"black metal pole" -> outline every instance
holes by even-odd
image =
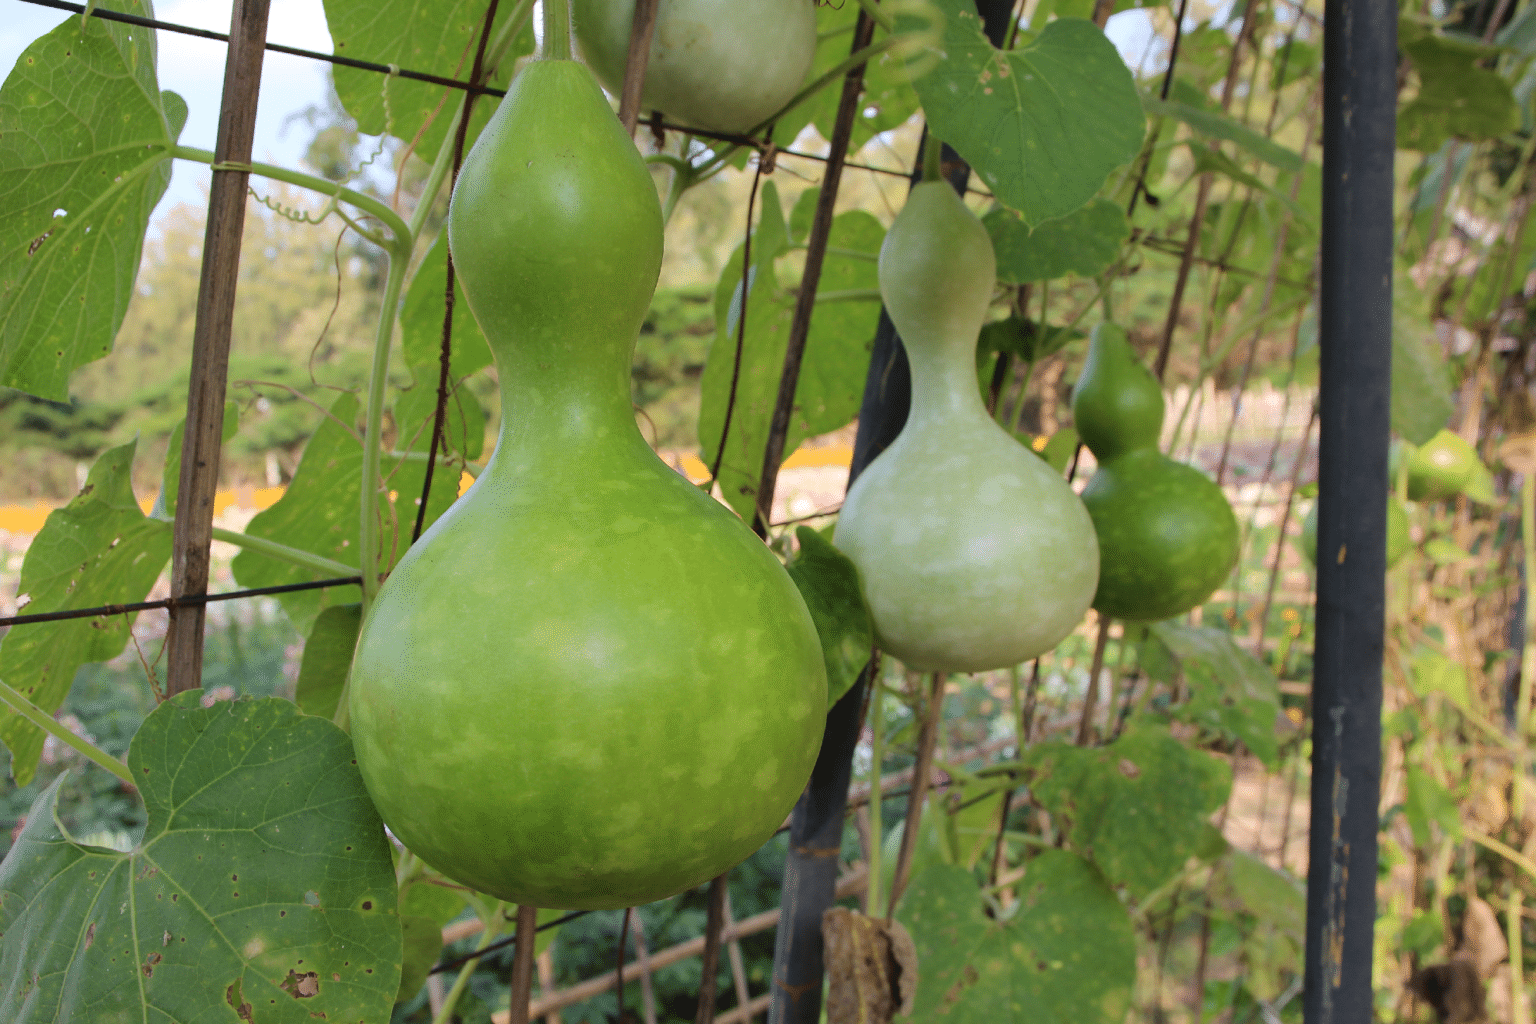
[[[1304,1004],[1305,1024],[1356,1024],[1373,1019],[1372,967],[1381,757],[1382,666],[1385,607],[1385,552],[1390,396],[1397,5],[1390,0],[1325,0],[1324,93],[1320,324],[1321,351],[1317,631],[1312,701],[1313,732]]]
[[[781,919],[776,935],[770,1024],[820,1024],[824,970],[821,924],[823,912],[833,905],[854,751],[861,730],[870,669],[868,665],[858,681],[829,712],[822,747],[811,778],[792,814],[789,848],[781,894]],[[848,485],[898,436],[906,421],[910,399],[910,368],[899,337],[882,307],[866,379]],[[1002,46],[1014,0],[975,0],[987,35],[995,46]],[[963,194],[971,171],[947,145],[942,153],[952,186]],[[920,180],[921,157],[911,181]]]

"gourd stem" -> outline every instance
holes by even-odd
[[[256,552],[335,577],[351,576],[356,570],[352,566],[277,542],[243,533],[215,527],[212,531],[212,539]],[[150,517],[148,521],[168,528],[175,526],[173,520]]]
[[[542,0],[543,4],[544,27],[543,50],[542,59],[551,60],[572,60],[569,9],[568,0]]]
[[[942,142],[935,137],[930,130],[923,138],[923,159],[922,180],[927,183],[942,180]]]
[[[118,760],[74,733],[4,682],[0,682],[0,701],[59,741],[69,746],[91,761],[112,774],[128,786],[134,786],[133,778],[127,768]]]
[[[442,1005],[432,1024],[446,1024],[456,1018],[455,1011],[458,1003],[468,985],[470,978],[479,964],[479,958],[474,958],[462,965],[453,985],[445,997]],[[502,911],[503,904],[498,900],[494,912],[486,922],[477,946],[477,952],[482,951],[500,934],[505,917]]]
[[[408,259],[391,255],[376,333],[369,383],[363,447],[359,555],[363,595],[363,611],[366,612],[379,587],[378,558],[378,526],[377,505],[383,409],[388,380],[388,368],[398,303]],[[344,714],[346,694],[344,690],[337,714]]]
[[[880,890],[882,879],[882,861],[884,833],[882,807],[882,772],[884,753],[884,689],[877,673],[871,673],[872,692],[868,715],[871,731],[871,752],[870,793],[867,806],[869,822],[870,844],[867,875],[868,879],[865,912],[870,918],[881,915]]]

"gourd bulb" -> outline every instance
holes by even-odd
[[[814,0],[659,0],[642,94],[643,109],[660,111],[681,125],[725,132],[747,132],[781,109],[797,93],[811,68],[818,38]],[[634,0],[573,0],[573,24],[584,57],[614,96],[622,91],[634,13]]]

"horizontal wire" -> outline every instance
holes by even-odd
[[[462,90],[503,97],[506,91],[487,86],[476,86],[469,83],[450,78],[347,57],[268,42],[264,44],[265,50],[312,59],[353,68],[377,72]],[[97,18],[228,43],[229,34],[98,8],[90,13]],[[84,5],[58,0],[18,0],[24,3],[80,14],[86,11]]]
[[[66,620],[120,615],[139,611],[201,605],[240,598],[270,595],[348,585],[360,585],[362,578],[358,576],[199,595],[187,595],[157,600],[5,617],[0,617],[0,627]]]
[[[515,933],[511,936],[491,943],[479,950],[436,965],[430,969],[429,974],[438,974],[460,966],[472,960],[480,959],[491,953],[516,943],[518,937]],[[555,920],[535,927],[536,933],[557,927],[572,920],[594,913],[588,910],[582,910],[569,913]]]

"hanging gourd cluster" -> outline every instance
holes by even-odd
[[[631,354],[662,266],[663,218],[649,171],[587,66],[556,53],[522,69],[461,168],[446,228],[465,296],[495,355],[504,412],[494,456],[475,484],[402,558],[369,610],[354,656],[349,700],[357,763],[386,824],[415,854],[451,878],[503,900],[547,908],[602,909],[641,905],[701,884],[753,853],[779,826],[807,783],[822,738],[828,689],[821,646],[808,609],[782,564],[738,518],[658,459],[637,430],[629,392]],[[1073,402],[1080,431],[1100,463],[1081,500],[1057,472],[990,419],[978,393],[973,352],[992,299],[996,260],[986,231],[947,183],[927,180],[914,188],[879,252],[880,291],[912,362],[912,411],[900,436],[856,481],[837,522],[835,542],[857,566],[880,646],[914,669],[967,673],[1014,665],[1050,650],[1077,626],[1088,607],[1132,621],[1169,617],[1202,602],[1233,567],[1238,531],[1221,492],[1201,475],[1157,452],[1163,395],[1115,328],[1098,330]],[[739,132],[779,109],[806,77],[817,34],[812,0],[662,0],[652,46],[643,104],[701,128]],[[574,0],[574,27],[592,69],[617,93],[627,53],[633,0]]]

